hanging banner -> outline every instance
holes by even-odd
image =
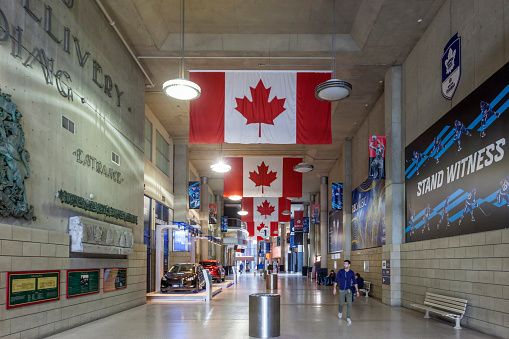
[[[190,182],[189,183],[189,209],[199,209],[200,207],[200,185],[199,181],[192,181]]]
[[[310,226],[309,221],[309,217],[304,217],[303,220],[303,233],[309,233],[309,224]]]
[[[329,212],[328,236],[329,240],[329,249],[328,253],[335,253],[339,252],[343,250],[343,211],[339,210],[334,210]]]
[[[304,211],[294,211],[294,231],[298,232],[302,232],[303,230],[303,215]]]
[[[385,179],[385,156],[386,140],[386,136],[378,136],[372,135],[369,139],[369,172],[368,179]]]
[[[314,225],[319,225],[320,223],[320,205],[318,204],[312,204],[311,223]]]
[[[460,38],[457,32],[449,41],[446,45],[444,49],[444,53],[441,60],[442,76],[442,95],[447,99],[451,100],[456,92],[461,76],[461,36]]]
[[[267,222],[277,221],[282,222],[289,222],[291,218],[291,215],[286,215],[282,214],[283,211],[291,209],[290,200],[284,197],[276,198],[254,197],[242,197],[241,208],[249,213],[241,217],[241,221],[246,222],[252,221]]]
[[[217,224],[217,205],[215,204],[209,204],[209,224]]]
[[[422,134],[406,147],[405,154],[407,164],[405,172],[406,210],[406,242],[419,241],[429,239],[447,237],[506,228],[509,217],[509,157],[504,157],[508,152],[508,144],[509,114],[504,113],[509,106],[509,64],[506,64]]]
[[[343,184],[341,183],[332,183],[332,192],[331,196],[332,208],[334,210],[342,210],[343,208]]]
[[[222,218],[221,216],[221,232],[227,232],[228,230],[228,218],[223,216]],[[250,232],[249,236],[254,236],[254,228],[252,234]]]
[[[379,247],[386,244],[385,223],[385,180],[376,180],[368,179],[353,191],[352,196],[352,250],[376,247]]]

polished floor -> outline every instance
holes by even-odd
[[[278,292],[281,296],[281,338],[288,339],[314,338],[397,338],[493,338],[470,329],[454,330],[452,323],[435,319],[424,319],[422,313],[404,308],[386,306],[374,298],[357,297],[353,304],[352,317],[352,324],[338,318],[338,296],[333,296],[331,287],[319,286],[298,274],[279,274],[278,285]],[[210,304],[200,301],[176,302],[154,302],[60,333],[49,338],[180,338],[249,338],[249,294],[266,292],[264,278],[247,273],[241,276],[239,282],[215,296]],[[347,313],[345,304],[343,316]]]

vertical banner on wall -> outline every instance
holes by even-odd
[[[369,137],[369,172],[368,179],[385,179],[385,156],[386,140],[386,136],[377,136],[373,135]]]
[[[200,185],[199,181],[190,181],[189,184],[189,209],[199,209],[200,207]]]
[[[343,208],[343,184],[341,183],[332,183],[332,192],[331,196],[332,204],[332,209],[335,210],[342,210]]]
[[[329,249],[328,253],[335,253],[340,252],[343,248],[343,211],[339,210],[333,210],[329,212],[328,239],[329,237]]]
[[[221,218],[221,232],[227,232],[228,230],[228,218],[224,216],[222,217]],[[254,223],[252,223],[253,225],[253,235],[249,234],[250,236],[254,236]]]
[[[429,239],[447,237],[506,228],[509,217],[509,169],[508,144],[509,114],[505,113],[509,105],[509,63],[498,71],[406,147],[405,152],[407,163],[405,172],[406,214],[407,223],[405,228],[406,242],[419,241]]]
[[[289,238],[290,248],[298,248],[298,246],[299,245],[295,244],[295,234],[294,223],[294,219],[291,219],[290,224],[290,236]]]
[[[442,95],[447,99],[451,100],[456,92],[461,76],[461,36],[460,38],[457,32],[449,41],[444,48],[444,52],[441,60],[442,76]]]
[[[376,247],[379,247],[386,244],[385,223],[385,180],[374,180],[368,179],[353,191],[352,196],[352,250]]]
[[[217,205],[215,204],[209,204],[209,224],[217,224]]]
[[[313,204],[312,207],[311,219],[311,223],[314,225],[319,225],[320,223],[320,205],[318,204]]]
[[[303,233],[309,233],[309,224],[310,226],[309,221],[309,217],[304,217],[303,220]]]

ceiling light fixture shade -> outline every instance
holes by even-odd
[[[228,197],[230,200],[235,201],[240,201],[242,198],[242,196],[236,195],[232,195]]]
[[[281,212],[281,214],[286,216],[291,215],[291,211],[287,210],[285,210]]]
[[[312,171],[314,168],[314,166],[310,164],[305,162],[302,162],[297,165],[294,166],[293,169],[295,172],[306,173]]]
[[[335,36],[334,32],[335,24],[335,0],[332,0],[332,67],[331,65],[332,70],[331,79],[324,82],[315,87],[315,95],[316,99],[329,102],[341,100],[348,97],[351,93],[352,89],[352,85],[346,81],[340,80],[336,78],[336,72],[335,49]]]
[[[212,165],[211,164],[211,168],[214,172],[223,173],[229,172],[231,170],[231,166],[227,164],[222,161],[222,144],[220,144],[220,158],[218,162]]]
[[[163,85],[163,90],[165,94],[173,98],[180,100],[192,100],[196,99],[200,96],[201,92],[201,88],[195,83],[189,80],[182,78],[178,78],[172,80],[166,81]]]
[[[184,74],[185,69],[184,66],[184,28],[185,6],[185,0],[181,0],[181,42],[180,71],[179,69],[180,78],[175,79],[167,81],[163,84],[163,90],[165,94],[175,99],[182,100],[192,100],[196,99],[200,96],[201,92],[200,86],[193,82],[189,80],[185,79]]]
[[[243,210],[241,210],[236,213],[242,216],[248,215],[248,211],[241,209]]]

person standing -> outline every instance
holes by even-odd
[[[351,320],[352,296],[351,285],[355,286],[356,294],[358,298],[360,296],[357,282],[355,277],[355,273],[350,269],[351,262],[348,260],[344,260],[344,269],[339,270],[336,276],[335,281],[333,287],[333,295],[336,295],[336,288],[339,282],[339,293],[340,299],[338,316],[341,320],[342,316],[343,306],[346,299],[347,305],[347,321],[349,325],[352,321]]]

